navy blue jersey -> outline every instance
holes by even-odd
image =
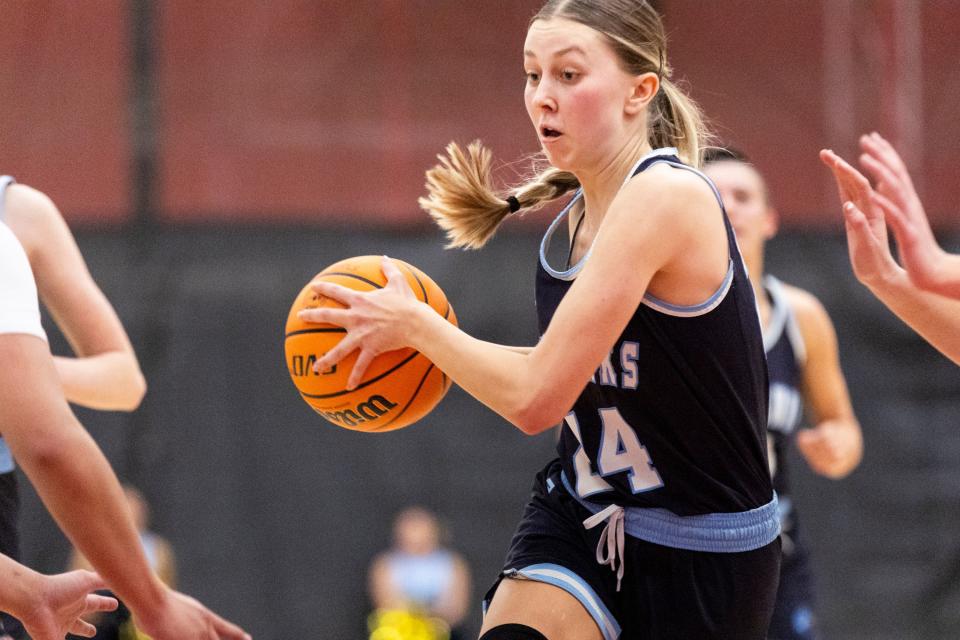
[[[805,358],[805,346],[793,313],[780,282],[770,275],[764,277],[763,286],[771,305],[770,318],[764,330],[764,346],[766,351],[770,389],[769,396],[768,428],[770,468],[773,476],[774,487],[778,495],[782,529],[788,534],[793,529],[794,521],[790,491],[788,452],[803,415],[803,399],[801,391],[802,362]]]
[[[607,357],[584,388],[564,422],[558,448],[563,470],[577,494],[597,504],[665,508],[680,516],[744,511],[758,508],[771,502],[773,492],[766,454],[767,370],[755,299],[731,227],[723,211],[730,257],[728,273],[718,291],[699,306],[676,306],[646,294]],[[589,254],[577,265],[563,271],[552,269],[546,258],[548,242],[560,222],[582,195],[578,194],[547,231],[542,241],[537,276],[537,306],[541,335]],[[671,148],[654,151],[639,162],[630,177],[661,161],[681,170],[694,171],[714,187],[703,174],[682,163]]]

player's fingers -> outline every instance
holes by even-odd
[[[842,158],[831,151],[825,150],[829,161],[828,165],[834,174],[842,200],[851,200],[858,199],[862,201],[871,190],[869,181],[855,168]]]
[[[347,391],[352,390],[360,384],[367,369],[371,362],[375,359],[375,355],[373,351],[369,349],[363,349],[360,353],[354,365],[346,386]]]
[[[873,200],[875,204],[883,213],[885,218],[893,229],[894,233],[901,244],[912,242],[916,239],[916,235],[914,226],[907,218],[903,209],[881,194],[873,194]]]
[[[867,135],[861,136],[860,143],[862,148],[870,153],[887,166],[903,180],[908,183],[912,184],[908,170],[900,155],[890,143],[876,132]]]
[[[410,286],[406,278],[396,262],[386,256],[383,256],[381,268],[383,273],[387,280],[387,287],[394,290],[404,293],[410,291]]]
[[[85,613],[108,611],[112,611],[118,608],[118,602],[116,598],[94,594],[90,594],[86,597],[85,606]]]
[[[305,322],[321,324],[330,324],[339,327],[344,327],[348,326],[350,318],[350,309],[345,309],[322,307],[324,308],[304,309],[298,312],[298,318]]]
[[[78,618],[71,626],[69,630],[70,634],[77,636],[89,638],[95,636],[97,631],[93,625]]]
[[[342,360],[355,350],[357,349],[359,340],[351,334],[349,332],[343,339],[314,363],[313,369],[315,373],[320,373],[329,369]]]
[[[900,178],[885,165],[869,155],[865,154],[860,156],[860,161],[876,180],[878,187],[878,191],[882,193],[894,201],[905,210],[909,210],[908,193],[908,189]]]
[[[315,281],[311,283],[311,289],[316,293],[326,297],[330,298],[348,306],[352,305],[362,293],[356,290],[334,283],[322,281]]]
[[[216,614],[208,610],[207,613],[210,617],[212,625],[217,637],[221,640],[252,640],[251,636],[238,626],[222,618]]]

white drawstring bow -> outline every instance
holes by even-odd
[[[601,533],[596,550],[596,561],[602,565],[608,565],[617,574],[617,591],[619,592],[622,579],[625,569],[624,565],[625,513],[623,507],[612,503],[604,509],[583,521],[583,526],[587,529],[591,529],[605,521],[606,525]],[[619,567],[616,563],[619,555]]]

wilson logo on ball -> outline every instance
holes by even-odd
[[[398,406],[393,402],[380,395],[375,395],[351,409],[336,411],[328,411],[314,408],[317,413],[328,420],[342,426],[355,427],[361,424],[376,420]]]

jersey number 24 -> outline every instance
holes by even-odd
[[[576,473],[576,492],[582,497],[605,491],[609,491],[614,488],[602,477],[627,471],[632,492],[636,494],[661,487],[663,483],[646,449],[640,442],[635,432],[625,420],[616,407],[599,409],[602,427],[600,449],[597,458],[597,473],[593,472],[589,457],[584,449],[579,423],[574,412],[570,412],[565,418],[565,422],[580,444],[574,456],[574,465]]]

